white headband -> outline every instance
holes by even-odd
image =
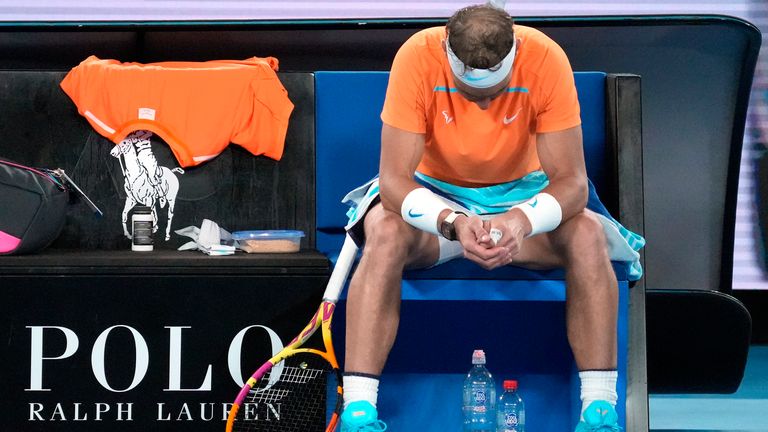
[[[460,81],[469,86],[476,88],[490,88],[502,82],[509,74],[512,69],[516,54],[517,42],[515,41],[508,54],[496,65],[488,69],[483,69],[473,68],[464,64],[456,55],[451,48],[448,37],[446,40],[446,49],[450,66],[454,74]]]

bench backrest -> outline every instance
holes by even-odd
[[[380,114],[383,104],[389,74],[385,72],[315,72],[316,118],[316,189],[317,247],[321,252],[332,254],[340,249],[342,243],[347,207],[340,201],[348,191],[370,179],[378,172],[381,126]],[[581,111],[585,158],[588,174],[598,192],[612,188],[614,183],[608,176],[606,142],[606,107],[605,86],[606,74],[601,72],[575,72],[575,79]]]

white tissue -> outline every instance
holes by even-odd
[[[218,223],[204,218],[200,228],[193,226],[189,226],[175,231],[177,235],[189,237],[193,240],[186,243],[178,248],[178,250],[193,250],[197,249],[211,256],[230,255],[235,253],[235,247],[225,243],[232,243],[232,237],[229,232],[219,227]]]

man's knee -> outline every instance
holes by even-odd
[[[366,248],[381,253],[401,255],[405,257],[413,242],[414,234],[414,229],[403,220],[401,216],[385,210],[381,206],[377,206],[369,212],[364,223],[366,239]]]
[[[595,213],[586,210],[569,219],[559,227],[554,236],[554,241],[560,251],[569,260],[575,257],[597,257],[601,259],[607,255],[607,242],[602,224]]]

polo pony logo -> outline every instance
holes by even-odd
[[[158,220],[157,209],[167,207],[167,220],[165,237],[166,241],[170,239],[174,207],[176,198],[179,188],[179,181],[174,173],[184,174],[183,168],[176,168],[170,169],[163,166],[158,166],[157,161],[152,151],[150,139],[152,132],[141,130],[130,134],[110,151],[111,155],[119,160],[125,181],[124,188],[126,195],[126,199],[122,215],[122,224],[125,237],[132,238],[127,228],[127,217],[130,210],[138,204],[151,208],[153,221],[153,232],[158,231]]]

